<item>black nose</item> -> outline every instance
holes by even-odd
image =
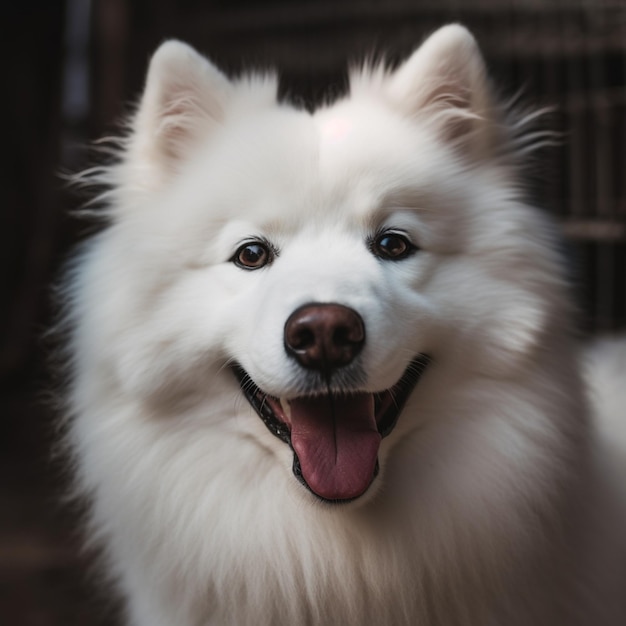
[[[359,354],[365,342],[365,329],[363,321],[359,314],[352,309],[338,304],[310,304],[302,307],[293,312],[286,322],[284,330],[284,340],[286,351],[304,367],[328,373],[334,369],[347,365]]]

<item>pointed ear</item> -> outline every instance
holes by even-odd
[[[222,118],[232,91],[232,84],[216,67],[189,46],[179,41],[171,40],[162,44],[151,58],[144,92],[133,125],[128,158],[139,166],[142,171],[140,186],[152,188],[176,170],[180,162],[199,138],[204,137]]]
[[[468,30],[459,25],[453,24],[439,29],[432,35],[392,74],[388,89],[390,97],[409,114],[433,114],[432,122],[436,124],[445,138],[466,149],[483,152],[489,148],[493,114],[490,92],[485,65],[475,40]]]

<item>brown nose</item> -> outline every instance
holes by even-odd
[[[293,312],[286,322],[284,332],[285,349],[304,367],[328,373],[332,370],[349,364],[361,350],[365,341],[365,329],[363,321],[359,314],[352,309],[338,304],[310,304],[302,307]]]

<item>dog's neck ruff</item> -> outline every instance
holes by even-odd
[[[235,367],[234,371],[245,396],[271,432],[290,446],[294,453],[293,471],[298,480],[320,499],[331,502],[347,502],[364,494],[378,473],[378,452],[381,440],[391,433],[397,422],[399,414],[430,360],[426,355],[419,355],[409,366],[399,381],[390,389],[377,393],[360,392],[344,393],[329,393],[298,397],[287,401],[268,395],[259,388],[241,367]]]

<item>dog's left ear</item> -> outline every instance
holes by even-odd
[[[494,115],[485,65],[476,41],[467,29],[460,25],[452,24],[437,30],[391,75],[388,90],[389,97],[408,114],[432,115],[432,122],[445,138],[475,156],[487,156],[493,139]]]

